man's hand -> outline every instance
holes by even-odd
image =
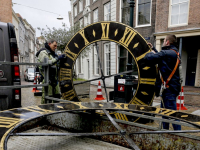
[[[151,43],[147,43],[150,48],[153,48],[153,45]]]
[[[58,60],[60,60],[66,57],[66,55],[64,54],[60,54],[62,55],[58,56]]]

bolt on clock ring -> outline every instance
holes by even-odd
[[[73,71],[76,60],[82,51],[88,46],[99,41],[107,41],[114,42],[122,46],[130,53],[136,64],[138,73],[138,83],[136,91],[133,97],[130,101],[129,104],[151,105],[152,101],[154,97],[154,92],[156,77],[156,67],[148,66],[143,63],[142,59],[147,53],[151,51],[145,40],[137,31],[130,27],[124,24],[116,22],[108,21],[100,22],[92,24],[82,29],[75,34],[67,45],[64,52],[68,58],[61,62],[60,75],[60,82],[62,97],[63,99],[73,101],[81,101],[77,95],[74,87],[73,80]],[[102,76],[101,79],[107,78],[101,73]],[[99,78],[95,79],[99,81]]]

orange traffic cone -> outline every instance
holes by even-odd
[[[178,97],[176,104],[177,104],[177,110],[187,110],[187,109],[184,105],[184,98],[183,87],[183,85],[179,96]]]
[[[38,91],[36,87],[33,87],[32,93],[33,92],[39,92],[39,89]],[[36,76],[34,79],[34,83],[33,83],[35,86],[36,82]]]
[[[93,99],[98,100],[104,100],[106,99],[102,96],[102,92],[100,80],[98,84],[97,94],[96,98]]]

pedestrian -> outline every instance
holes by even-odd
[[[48,58],[49,70],[49,81],[48,92],[48,96],[54,97],[56,98],[60,98],[60,91],[58,79],[58,73],[59,61],[64,58],[65,58],[65,54],[62,54],[58,56],[55,52],[55,51],[57,48],[57,41],[53,39],[51,39],[47,41],[45,44],[45,48],[40,49],[36,54],[37,59],[39,63],[44,63],[45,58]],[[42,93],[41,105],[45,103],[45,98],[44,100],[45,95],[45,91],[43,86]],[[40,66],[39,65],[39,69],[42,75],[44,76],[44,67]],[[44,79],[43,82],[44,84]]]
[[[151,43],[147,43],[152,49],[153,51],[145,55],[144,59],[145,63],[153,65],[157,64],[161,75],[160,78],[162,82],[161,82],[163,89],[161,92],[161,97],[162,99],[161,104],[161,108],[165,108],[175,110],[177,109],[176,104],[176,99],[179,94],[181,87],[181,83],[178,64],[179,66],[180,64],[180,58],[178,50],[176,46],[177,40],[176,36],[174,35],[167,35],[164,40],[163,46],[161,51],[159,52],[153,47]],[[175,131],[176,130],[181,130],[181,126],[180,125],[172,124]],[[169,123],[163,122],[163,128],[165,129],[169,129]],[[168,119],[168,117],[163,117],[164,119]],[[159,83],[159,80],[155,82]],[[158,90],[154,92],[158,93]],[[156,87],[155,89],[160,89]],[[158,86],[160,85],[155,85]]]

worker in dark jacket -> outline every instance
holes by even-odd
[[[53,39],[50,39],[49,41],[45,43],[45,48],[43,48],[36,53],[37,59],[39,63],[44,63],[44,59],[47,58],[48,58],[48,63],[50,67],[49,68],[49,81],[48,92],[48,96],[57,97],[55,98],[60,98],[60,91],[58,79],[58,64],[61,59],[65,58],[65,54],[62,54],[58,56],[55,52],[55,51],[57,48],[57,41]],[[43,104],[45,103],[44,94],[44,88],[43,86],[42,93],[42,98],[41,103]],[[44,71],[42,66],[39,66],[40,73],[44,76]],[[44,84],[44,81],[43,82]]]
[[[152,47],[153,51],[147,54],[146,55],[144,58],[145,62],[149,64],[154,65],[158,64],[158,67],[160,71],[161,75],[162,82],[161,83],[163,84],[162,97],[161,108],[165,108],[169,109],[176,110],[176,99],[179,94],[180,90],[180,86],[181,86],[180,82],[179,69],[175,67],[179,62],[177,64],[178,58],[178,49],[175,47],[177,40],[175,35],[167,35],[165,39],[164,40],[163,46],[161,51],[159,52],[155,49]],[[181,126],[179,125],[172,124],[175,131],[176,130],[181,130]],[[169,129],[169,123],[167,123],[163,122],[163,128],[165,129]],[[174,69],[175,71],[170,80],[169,77],[172,73]],[[165,118],[166,120],[166,117],[162,117]],[[168,79],[169,81],[169,82],[167,81]],[[151,44],[149,45],[152,46]]]

